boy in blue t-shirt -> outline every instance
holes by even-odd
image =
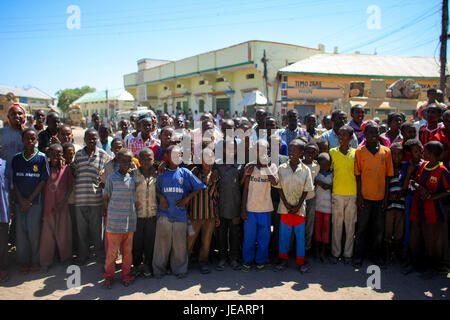
[[[16,233],[17,255],[21,267],[20,272],[23,274],[39,271],[39,250],[42,208],[42,200],[41,193],[49,176],[49,167],[47,157],[35,148],[37,141],[37,131],[33,128],[26,128],[22,134],[22,140],[24,144],[24,151],[15,155],[12,161],[12,173],[16,199],[15,204],[16,220],[17,218]]]
[[[187,223],[186,206],[195,195],[203,189],[206,188],[205,184],[187,169],[177,167],[181,161],[181,150],[179,146],[174,145],[167,148],[168,168],[164,174],[160,175],[157,180],[156,190],[159,203],[157,214],[157,220],[153,261],[152,264],[155,277],[160,278],[166,273],[166,267],[170,259],[171,272],[181,278],[186,276],[188,264],[187,239]]]

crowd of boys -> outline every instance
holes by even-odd
[[[287,268],[290,254],[295,256],[295,263],[302,274],[309,270],[311,256],[322,262],[353,264],[358,269],[366,258],[378,265],[401,263],[404,274],[417,270],[429,276],[447,270],[450,263],[449,245],[450,155],[450,112],[430,92],[427,106],[421,110],[422,124],[407,121],[403,113],[393,112],[388,115],[385,133],[377,121],[364,119],[364,109],[360,104],[351,108],[351,122],[343,110],[335,110],[318,124],[315,114],[306,114],[302,128],[297,110],[289,110],[281,125],[263,109],[257,109],[254,119],[234,115],[232,119],[223,118],[216,122],[210,112],[200,115],[196,128],[191,130],[184,117],[151,112],[146,115],[121,119],[114,137],[107,125],[102,125],[98,114],[92,116],[92,127],[85,131],[83,146],[74,145],[71,126],[62,124],[58,113],[50,112],[44,117],[41,111],[36,112],[37,124],[25,126],[25,110],[19,105],[12,105],[8,111],[9,126],[0,131],[0,282],[9,280],[8,250],[14,246],[21,274],[48,270],[57,258],[63,263],[84,265],[94,257],[104,265],[104,288],[111,288],[118,258],[121,257],[122,283],[127,287],[138,277],[161,277],[171,273],[182,279],[187,275],[189,266],[197,262],[201,273],[208,274],[213,260],[217,271],[224,271],[228,263],[233,270],[264,271],[270,266],[273,271],[279,272]],[[236,138],[233,129],[245,133]]]

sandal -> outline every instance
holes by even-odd
[[[287,266],[287,262],[282,262],[280,263],[274,267],[274,271],[277,272],[282,271],[286,269],[288,265]]]

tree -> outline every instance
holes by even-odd
[[[70,104],[87,93],[94,92],[97,90],[88,86],[84,86],[80,88],[69,89],[65,89],[57,91],[55,95],[58,97],[58,102],[57,106],[65,113],[67,113]]]

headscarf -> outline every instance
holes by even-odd
[[[11,109],[12,111],[12,108],[20,108],[25,115],[26,112],[22,105],[15,103],[17,104],[12,104],[8,109],[8,115]]]

